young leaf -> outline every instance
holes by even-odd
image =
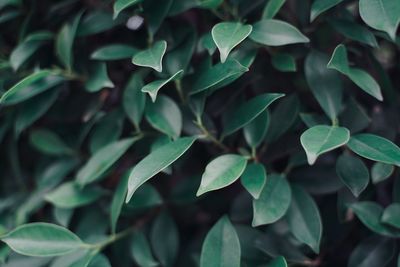
[[[144,0],[116,0],[113,7],[114,13],[113,18],[116,19],[121,11],[127,8],[139,3],[143,1]]]
[[[360,15],[364,22],[371,27],[377,30],[385,31],[389,35],[392,40],[396,40],[396,33],[400,20],[400,1],[380,0],[359,0],[359,9]]]
[[[279,46],[298,43],[308,43],[309,39],[301,33],[298,29],[291,25],[283,21],[271,19],[263,20],[258,22],[253,25],[253,30],[249,37],[249,38],[258,43],[263,44],[269,46]]]
[[[305,61],[304,67],[306,79],[309,86],[314,96],[317,100],[319,104],[329,118],[332,120],[336,119],[337,115],[338,115],[342,105],[342,99],[343,91],[342,84],[340,79],[340,75],[336,72],[325,67],[329,63],[329,59],[326,55],[316,51],[311,51],[313,52],[309,53]]]
[[[240,267],[241,249],[239,239],[235,229],[228,218],[224,216],[214,225],[208,233],[203,243],[201,252],[200,261],[200,267],[209,267],[213,266],[224,267]]]
[[[66,182],[54,190],[48,193],[44,196],[45,200],[51,203],[55,206],[61,208],[67,209],[71,209],[87,205],[94,202],[101,197],[104,193],[104,191],[98,188],[89,188],[89,187],[81,189],[76,183],[72,182]]]
[[[257,226],[274,223],[275,222],[284,216],[288,209],[291,201],[291,190],[286,178],[280,175],[274,174],[273,175],[269,175],[266,184],[262,190],[259,198],[253,200],[253,217],[252,226]]]
[[[330,126],[322,125],[317,125],[307,130],[301,135],[300,140],[303,147],[307,155],[308,163],[311,165],[313,165],[318,157],[320,155],[327,152],[332,150],[345,144],[349,141],[350,135],[349,130],[343,127]]]
[[[128,138],[111,143],[97,151],[78,172],[76,176],[76,180],[78,184],[82,187],[99,179],[103,177],[102,176],[132,145],[136,141],[140,138]]]
[[[245,189],[251,194],[254,199],[258,199],[266,183],[267,176],[266,175],[266,171],[263,165],[258,163],[254,163],[252,164],[248,164],[246,168],[241,177],[241,182]]]
[[[244,25],[240,23],[236,22],[223,22],[215,25],[212,29],[212,37],[220,53],[220,59],[223,64],[225,62],[231,50],[248,37],[252,30],[252,25]]]
[[[128,192],[126,202],[129,202],[136,190],[147,181],[170,165],[186,152],[189,149],[196,139],[195,137],[184,137],[178,139],[159,148],[152,152],[138,163],[132,170],[129,177],[128,188]]]
[[[393,165],[380,162],[377,162],[372,166],[371,171],[371,176],[373,184],[376,184],[385,180],[390,177],[393,173],[394,171],[394,167]]]
[[[287,213],[286,217],[291,231],[296,238],[310,247],[315,253],[319,253],[320,242],[322,235],[322,224],[321,219],[318,208],[311,196],[305,191],[301,187],[293,186],[292,189],[292,201]]]
[[[31,132],[30,137],[30,143],[37,149],[45,154],[52,155],[70,155],[74,153],[72,149],[66,145],[62,139],[55,133],[45,129],[39,129]]]
[[[152,101],[155,102],[156,100],[158,91],[164,86],[168,83],[175,80],[180,78],[182,76],[183,72],[183,70],[179,70],[179,71],[172,75],[170,78],[161,80],[154,81],[150,83],[145,85],[141,90],[142,92],[147,93],[150,95]]]
[[[381,220],[383,212],[383,208],[378,204],[374,202],[368,201],[364,201],[362,202],[358,202],[351,205],[350,207],[356,215],[361,222],[368,228],[372,231],[377,233],[381,235],[392,237],[400,237],[400,230],[396,230],[395,228],[388,226],[382,223]]]
[[[352,156],[348,154],[343,154],[337,159],[336,166],[336,171],[338,175],[346,186],[350,189],[354,196],[358,197],[361,193],[365,190],[369,183],[369,173],[368,169],[364,163],[357,157]]]
[[[286,0],[269,0],[265,6],[264,11],[263,9],[262,19],[272,19],[279,11],[284,4],[285,4]]]
[[[225,154],[227,155],[220,156],[211,161],[207,166],[202,176],[201,183],[196,195],[199,196],[207,192],[220,189],[225,187],[233,183],[241,176],[245,169],[247,164],[247,159],[242,156],[233,154]]]
[[[359,134],[351,137],[347,145],[352,151],[361,156],[368,159],[393,165],[400,166],[400,149],[397,145],[390,141],[382,137],[376,135],[370,134]]]
[[[138,66],[148,67],[152,68],[158,72],[162,72],[162,60],[167,48],[167,42],[165,41],[159,41],[155,43],[149,49],[145,50],[142,51],[135,54],[132,59],[132,63]]]
[[[9,233],[0,238],[4,242],[16,252],[23,255],[38,257],[49,257],[58,256],[70,253],[84,246],[84,243],[75,234],[64,228],[53,224],[45,223],[30,223],[18,227]]]
[[[385,208],[380,221],[388,225],[398,228],[400,228],[400,203],[392,203],[392,204]]]
[[[156,129],[174,139],[178,138],[180,136],[182,128],[182,115],[178,105],[170,98],[166,96],[160,95],[155,103],[148,103],[146,107],[145,116],[150,125]]]
[[[379,85],[369,74],[362,70],[357,68],[353,68],[349,67],[347,56],[347,52],[345,47],[342,43],[341,45],[337,46],[334,51],[332,56],[327,66],[328,68],[337,70],[347,76],[356,84],[363,90],[372,96],[381,101],[383,100],[381,89]]]
[[[137,231],[133,236],[131,244],[131,254],[136,263],[140,266],[153,267],[159,266],[159,263],[154,259],[148,239],[142,231]]]
[[[0,105],[11,105],[19,103],[26,100],[47,90],[54,87],[64,81],[63,77],[57,75],[51,71],[47,70],[43,70],[34,73],[26,77],[13,86],[2,95],[0,99]]]
[[[238,107],[231,116],[229,116],[224,126],[223,137],[231,134],[245,126],[253,120],[259,115],[271,104],[276,100],[284,96],[284,94],[272,93],[264,93],[266,94],[259,95],[251,99]]]
[[[311,22],[322,13],[332,8],[342,2],[344,1],[342,0],[314,0],[314,1],[311,7],[310,22]]]
[[[136,48],[128,45],[122,44],[112,44],[100,48],[95,51],[90,55],[91,59],[100,60],[119,60],[128,58],[132,58],[134,54],[135,54],[139,51]]]

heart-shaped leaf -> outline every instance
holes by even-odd
[[[343,127],[330,126],[322,125],[317,125],[305,131],[301,136],[300,140],[303,147],[307,155],[308,163],[311,165],[313,165],[318,157],[320,155],[327,152],[332,150],[345,144],[349,141],[350,135],[349,130]]]
[[[199,196],[207,192],[220,189],[225,187],[233,183],[241,176],[245,169],[247,164],[247,159],[242,156],[233,154],[225,154],[227,155],[220,156],[211,161],[207,166],[202,176],[201,183],[196,195]]]
[[[164,86],[168,83],[174,80],[178,79],[182,76],[183,72],[183,70],[179,70],[179,71],[172,75],[170,78],[161,80],[154,81],[150,83],[145,85],[141,90],[142,92],[147,93],[150,95],[152,101],[155,102],[157,97],[158,91]]]
[[[212,37],[220,53],[220,59],[223,64],[225,62],[231,50],[248,37],[252,30],[252,25],[244,25],[240,23],[236,22],[223,22],[215,25],[212,29]]]
[[[132,63],[138,66],[149,67],[159,72],[162,72],[162,60],[167,48],[167,42],[165,41],[159,41],[155,43],[150,47],[151,48],[139,52],[134,55],[132,59]]]

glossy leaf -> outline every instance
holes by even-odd
[[[268,176],[267,181],[258,199],[253,200],[253,217],[252,226],[258,226],[273,223],[277,221],[285,215],[288,209],[291,202],[291,189],[285,177],[277,174],[273,174]]]
[[[252,30],[252,25],[244,25],[240,23],[228,22],[223,22],[214,26],[211,31],[212,37],[220,53],[220,59],[222,63],[224,63],[232,49],[240,43],[249,36]]]
[[[149,48],[149,49],[141,51],[135,54],[132,59],[132,63],[138,66],[149,67],[159,72],[162,72],[162,63],[163,57],[166,51],[167,46],[167,42],[165,41],[159,41],[155,43]]]
[[[317,125],[307,130],[301,135],[300,140],[303,147],[307,155],[308,163],[311,165],[313,165],[318,157],[322,154],[326,153],[345,144],[349,141],[350,136],[350,132],[346,128],[342,127],[331,126],[321,125]]]
[[[247,164],[246,168],[241,177],[241,182],[244,188],[251,194],[253,198],[258,199],[266,183],[267,175],[266,176],[266,171],[263,165],[258,163],[254,163],[252,164]]]
[[[314,1],[311,7],[310,22],[314,21],[316,17],[317,17],[324,12],[332,8],[342,2],[344,0],[314,0]]]
[[[353,195],[357,197],[365,190],[369,183],[369,172],[365,164],[357,157],[346,154],[342,154],[337,160],[336,165],[336,171],[338,175],[344,183],[351,191]]]
[[[393,165],[380,162],[376,162],[372,167],[371,170],[371,174],[372,182],[375,184],[385,180],[390,177],[393,173],[394,171],[394,167]]]
[[[227,217],[222,217],[211,229],[208,233],[203,243],[200,259],[200,266],[203,267],[215,266],[222,267],[239,267],[240,263],[241,249],[239,239],[235,230],[231,223]]]
[[[53,224],[43,223],[32,223],[20,226],[6,235],[1,237],[1,240],[18,253],[29,256],[44,257],[57,256],[70,253],[84,246],[82,242],[75,234],[64,228]]]
[[[362,70],[357,68],[353,68],[349,67],[349,65],[347,56],[347,52],[345,46],[341,44],[341,45],[337,46],[334,51],[332,56],[327,66],[329,68],[334,69],[342,73],[347,76],[356,84],[363,90],[377,99],[381,101],[383,100],[381,89],[379,85],[369,74]]]
[[[322,224],[321,219],[318,208],[311,196],[307,193],[300,187],[294,186],[292,189],[292,201],[288,210],[286,217],[291,231],[296,238],[303,243],[309,246],[315,253],[319,252],[320,243],[322,234]]]
[[[382,0],[360,0],[359,5],[359,9],[360,15],[364,22],[371,27],[378,30],[384,31],[390,36],[392,40],[395,40],[396,35],[396,31],[400,22],[400,4],[398,1]]]
[[[381,218],[382,223],[398,228],[400,228],[400,204],[398,203],[392,203],[392,204],[385,208]]]
[[[168,83],[175,80],[180,78],[182,76],[183,72],[183,70],[180,70],[174,74],[169,78],[167,79],[154,81],[142,87],[141,91],[150,95],[152,101],[155,102],[157,97],[158,91],[164,86]]]
[[[271,93],[267,93],[255,97],[246,102],[238,107],[235,111],[227,120],[224,126],[224,130],[223,135],[226,136],[233,133],[238,130],[245,126],[253,120],[259,115],[271,104],[276,100],[284,96],[284,94]]]
[[[369,45],[373,47],[378,47],[378,44],[374,34],[365,27],[357,23],[347,20],[340,19],[337,19],[333,20],[329,20],[329,22],[333,27],[334,29],[343,35],[347,38],[351,40],[353,40]]]
[[[249,37],[249,38],[258,43],[269,46],[279,46],[291,44],[302,43],[308,43],[309,39],[301,33],[298,29],[291,25],[283,21],[271,19],[263,20],[258,22],[253,25],[253,30]]]
[[[267,267],[287,267],[288,265],[284,257],[280,256],[276,258],[267,265]]]
[[[389,164],[400,166],[400,149],[397,145],[390,141],[384,138],[377,135],[369,134],[359,134],[351,137],[347,145],[352,151],[361,156],[368,159]]]
[[[263,11],[262,18],[265,19],[272,19],[279,11],[284,4],[285,4],[286,0],[269,0],[266,5]]]
[[[145,107],[146,100],[145,95],[140,91],[143,86],[143,82],[142,78],[140,74],[133,74],[125,87],[123,95],[123,100],[122,102],[124,110],[127,116],[136,127],[139,128],[139,125],[142,118]]]
[[[243,127],[243,132],[247,143],[252,147],[256,147],[260,145],[264,139],[269,127],[270,123],[270,116],[268,110],[265,110],[249,123]]]
[[[113,14],[114,19],[117,18],[120,12],[127,8],[135,5],[143,1],[144,0],[116,0],[113,7],[114,12],[114,16]]]
[[[128,192],[126,202],[129,202],[136,190],[147,181],[170,165],[186,152],[189,149],[196,139],[197,138],[191,137],[184,137],[178,139],[159,148],[152,152],[137,164],[132,170],[129,177],[128,188]]]
[[[133,58],[131,57],[139,51],[134,47],[128,45],[122,44],[113,44],[111,45],[103,46],[92,53],[90,57],[93,59],[98,60],[120,60],[122,59]]]
[[[132,144],[139,139],[137,138],[129,138],[114,142],[104,147],[95,153],[78,172],[76,176],[76,180],[79,185],[83,186],[101,179],[103,174],[132,146]]]
[[[233,183],[241,176],[245,169],[247,164],[247,160],[242,156],[237,155],[233,154],[227,154],[218,157],[213,160],[207,165],[205,170],[202,176],[201,183],[196,195],[199,196],[207,192],[220,189],[225,187]]]

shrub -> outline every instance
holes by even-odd
[[[400,149],[397,145],[399,126],[399,56],[400,42],[396,32],[400,19],[400,1],[396,0],[256,0],[89,0],[36,1],[0,0],[0,141],[1,145],[0,230],[0,261],[6,266],[92,266],[221,266],[345,266],[356,267],[395,266],[398,252],[396,238],[400,236],[400,182],[396,167],[400,165]]]

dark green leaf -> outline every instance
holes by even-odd
[[[343,154],[337,159],[336,166],[336,171],[338,175],[344,183],[351,191],[357,198],[364,190],[365,190],[369,183],[369,173],[368,169],[364,163],[357,157],[352,156],[348,154]]]

